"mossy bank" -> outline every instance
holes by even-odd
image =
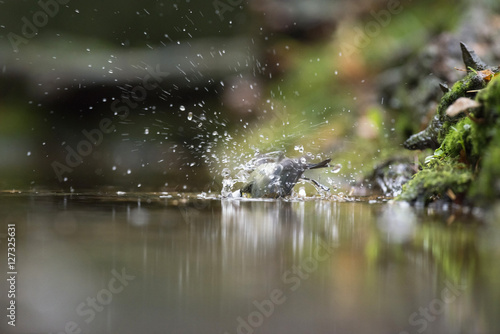
[[[435,200],[448,200],[459,204],[468,203],[479,205],[484,205],[500,197],[500,79],[497,75],[498,68],[485,68],[468,66],[470,71],[463,79],[454,84],[450,90],[443,96],[434,119],[429,128],[416,135],[412,136],[404,145],[409,146],[408,141],[413,140],[412,145],[418,149],[429,148],[434,149],[433,155],[427,157],[422,164],[420,169],[409,182],[404,185],[403,192],[396,199],[427,204]],[[449,112],[460,97],[472,98],[477,102],[474,107],[465,107],[456,114]],[[471,90],[472,82],[475,88]]]

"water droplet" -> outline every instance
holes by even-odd
[[[193,113],[191,112],[189,112],[187,118],[190,122],[193,118]]]
[[[230,176],[231,172],[229,168],[224,168],[221,174],[224,178],[226,178]]]
[[[337,173],[341,170],[342,166],[341,164],[337,164],[332,168],[331,172],[336,173]]]
[[[31,152],[29,150],[27,153],[27,156],[31,156]]]
[[[185,106],[181,105],[179,108],[180,111],[185,111]]]
[[[301,153],[305,152],[304,151],[304,149],[302,145],[296,145],[294,148],[295,151],[299,151]]]
[[[149,130],[150,129],[146,128],[145,127],[144,134],[148,135],[149,134]]]
[[[128,174],[131,174],[131,170],[129,169],[128,168],[126,173]]]

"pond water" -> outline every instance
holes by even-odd
[[[495,333],[500,312],[500,249],[500,230],[494,214],[471,210],[451,208],[445,212],[384,202],[311,200],[291,201],[224,200],[187,194],[148,193],[78,194],[5,194],[0,194],[1,240],[0,268],[7,268],[7,224],[14,224],[16,232],[16,327],[9,326],[6,319],[8,281],[2,278],[0,285],[4,313],[0,326],[1,333],[371,333]]]

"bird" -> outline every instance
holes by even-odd
[[[287,158],[281,154],[276,161],[269,162],[268,158],[257,160],[255,169],[251,173],[246,184],[240,190],[240,197],[263,198],[279,198],[291,195],[294,186],[300,180],[310,181],[316,186],[324,190],[330,190],[316,181],[303,176],[303,173],[307,170],[328,167],[331,159],[329,158],[318,163],[308,163],[304,157],[297,159]]]

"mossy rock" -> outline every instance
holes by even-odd
[[[491,78],[483,73],[486,69],[490,73],[497,73],[499,68],[489,67],[470,49],[463,43],[461,43],[462,56],[464,64],[468,73],[464,78],[454,83],[451,89],[442,83],[441,87],[445,92],[439,103],[436,114],[427,127],[427,128],[418,133],[413,135],[404,142],[405,148],[412,150],[429,148],[434,150],[440,146],[445,136],[448,132],[449,126],[457,121],[457,118],[452,118],[446,115],[447,108],[459,98],[464,97],[474,97],[475,92],[484,88]]]
[[[478,95],[477,100],[484,105],[483,112],[484,123],[475,125],[480,135],[478,135],[473,141],[475,153],[479,155],[481,159],[479,162],[480,171],[477,176],[477,180],[471,185],[469,195],[477,201],[484,203],[496,198],[500,197],[500,99],[500,78],[497,77],[492,80],[487,89],[482,90]]]
[[[466,193],[471,181],[473,180],[473,174],[464,164],[450,164],[442,163],[432,168],[428,168],[424,169],[415,175],[408,183],[403,186],[403,192],[398,198],[399,200],[414,201],[418,201],[426,204],[437,199],[451,199],[462,198],[464,193]]]
[[[480,90],[476,97],[476,101],[480,102],[482,106],[467,117],[463,116],[459,120],[451,119],[445,121],[440,131],[440,146],[435,150],[433,155],[427,158],[421,170],[403,187],[403,192],[397,199],[409,201],[419,201],[427,203],[436,199],[446,199],[458,202],[468,201],[478,205],[486,204],[500,196],[500,119],[500,78],[494,76],[485,88]],[[447,99],[442,104],[452,104]],[[443,113],[442,109],[438,109],[438,114]]]

